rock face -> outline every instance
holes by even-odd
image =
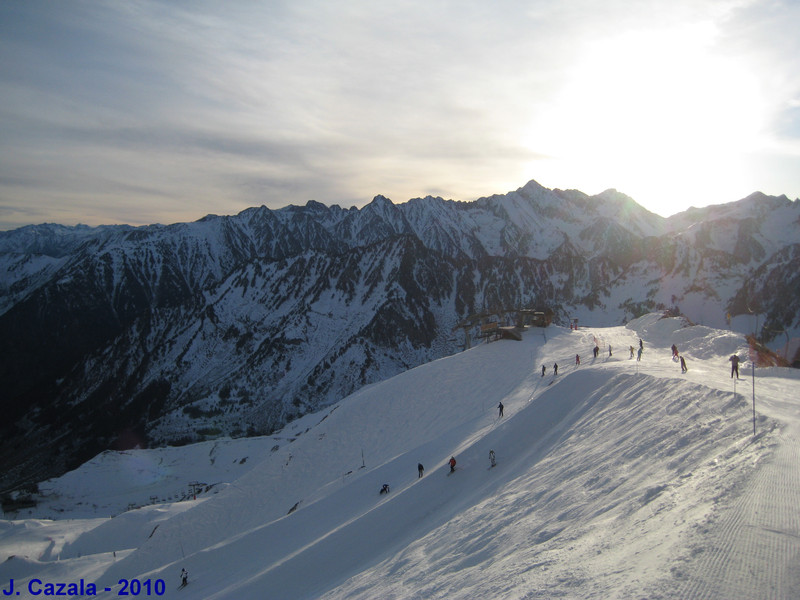
[[[471,313],[514,308],[551,308],[562,326],[571,318],[599,325],[613,325],[652,310],[673,309],[698,322],[724,327],[726,315],[759,313],[762,341],[800,328],[800,202],[757,194],[727,205],[687,211],[664,220],[613,189],[592,197],[576,191],[547,190],[532,181],[518,191],[465,203],[430,197],[396,205],[380,195],[362,209],[325,206],[316,202],[274,210],[253,208],[231,217],[210,216],[193,223],[139,227],[31,226],[0,234],[0,385],[5,413],[0,432],[1,488],[58,474],[109,447],[182,443],[223,435],[237,436],[270,432],[296,417],[337,400],[362,386],[461,349],[464,338],[452,328]]]

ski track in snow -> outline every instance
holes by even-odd
[[[699,600],[725,598],[730,600],[759,598],[766,600],[800,599],[800,441],[796,423],[786,426],[777,436],[778,448],[774,455],[758,471],[739,496],[735,498],[710,529],[707,544],[698,560],[688,566],[683,585],[678,586],[676,597]]]

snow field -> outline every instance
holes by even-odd
[[[92,526],[91,521],[1,521],[0,552],[16,545],[26,551],[0,565],[0,586],[9,578],[75,581],[82,576],[115,589],[119,578],[162,578],[177,586],[180,567],[188,568],[191,582],[180,598],[642,598],[796,598],[800,531],[796,509],[800,495],[797,469],[800,377],[785,369],[757,370],[757,436],[752,436],[751,382],[741,380],[734,396],[727,358],[736,351],[743,357],[744,339],[734,334],[650,315],[622,327],[572,331],[556,328],[526,331],[522,342],[500,341],[430,363],[364,389],[323,412],[305,417],[282,433],[278,451],[267,450],[246,473],[229,472],[230,484],[206,499],[127,512]],[[687,358],[690,372],[682,374],[668,351],[673,342]],[[63,538],[60,562],[43,541],[57,531]],[[105,476],[88,466],[82,477],[100,491]],[[646,345],[642,361],[630,360],[628,346],[637,348],[640,336]],[[450,454],[458,460],[457,473],[446,476]],[[489,449],[496,451],[498,467],[489,469]],[[390,495],[378,496],[381,483],[391,484]],[[602,352],[595,360],[590,353],[596,339]],[[425,464],[425,477],[417,478],[416,462]],[[505,405],[505,418],[496,416],[499,401]],[[202,452],[190,460],[200,470]],[[553,378],[552,366],[557,360],[560,374]]]

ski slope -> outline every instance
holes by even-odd
[[[366,388],[319,414],[308,415],[274,437],[224,442],[224,459],[209,465],[209,446],[133,452],[143,461],[172,467],[146,471],[146,481],[112,477],[98,466],[114,459],[104,455],[42,488],[59,490],[59,520],[42,519],[54,505],[46,500],[27,518],[0,522],[0,588],[13,579],[21,598],[30,597],[26,585],[33,577],[45,582],[95,581],[103,598],[118,597],[120,579],[165,579],[168,599],[316,598],[792,598],[800,597],[800,473],[800,375],[792,369],[750,369],[744,339],[739,335],[650,314],[625,326],[572,331],[556,327],[526,330],[522,342],[497,341],[430,363]],[[79,498],[81,488],[93,490],[95,504],[108,510],[164,487],[175,488],[174,470],[218,485],[194,498],[95,517],[87,512],[85,499],[71,512],[64,498]],[[744,357],[738,382],[731,380],[729,355]],[[687,360],[687,374],[670,357],[673,342]],[[630,345],[638,349],[639,338],[645,343],[642,362],[630,358]],[[182,567],[189,571],[190,586],[176,592]],[[458,460],[457,472],[447,476],[450,455]],[[490,469],[489,450],[495,450],[498,465]],[[389,495],[377,494],[383,482],[392,486]],[[753,388],[756,400],[755,436],[753,432]],[[418,461],[426,467],[423,478],[417,476]]]

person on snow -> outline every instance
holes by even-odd
[[[579,366],[580,364],[580,357],[577,353],[576,355],[575,362],[576,366]]]
[[[637,361],[641,361],[641,360],[643,349],[642,350],[641,346],[637,352]]]
[[[545,375],[546,369],[545,365],[542,365],[542,367],[541,376],[544,377]]]
[[[678,356],[679,355],[677,346],[674,343],[671,347],[672,351],[672,354],[673,358],[677,358]]]
[[[557,363],[554,363],[553,367],[554,371],[554,376],[558,375],[557,374],[558,367]]]
[[[387,484],[383,484],[379,492],[379,494],[388,494],[390,490],[389,485]]]
[[[501,401],[498,406],[499,413],[499,417],[503,417],[504,411],[504,407]]]
[[[639,340],[639,346],[642,351],[643,349],[643,342],[641,338]]]
[[[181,586],[186,586],[188,583],[188,573],[185,568],[182,568],[180,575],[181,581]]]
[[[450,467],[450,473],[454,472],[456,464],[456,462],[455,458],[451,456],[451,458],[448,463]]]
[[[685,374],[688,370],[684,357],[681,354],[680,358],[681,372]]]
[[[630,359],[633,359],[634,357],[634,347],[632,346],[630,346]]]
[[[596,345],[593,350],[593,355],[596,359],[599,353],[599,346]]]
[[[740,360],[737,355],[733,355],[728,359],[732,363],[731,374],[731,378],[733,378],[735,373],[736,379],[740,379],[738,367]]]
[[[422,464],[420,463],[418,463],[418,478],[420,478],[423,476],[424,472],[424,468]]]
[[[495,467],[496,465],[495,453],[493,449],[491,449],[489,453],[491,467]]]
[[[608,349],[609,357],[613,356],[612,355],[612,348],[611,344],[609,344]]]

